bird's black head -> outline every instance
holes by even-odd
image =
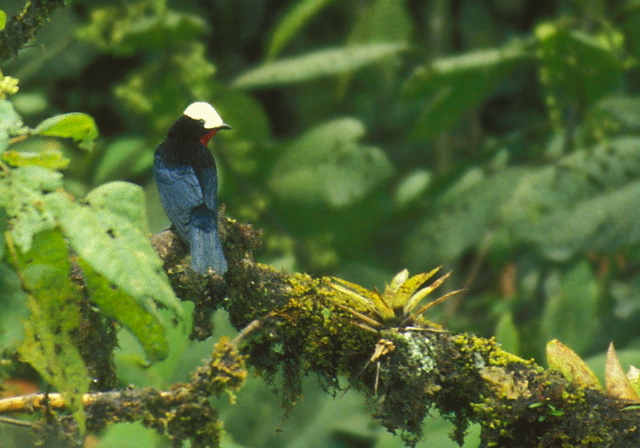
[[[168,134],[178,136],[182,138],[199,140],[205,145],[219,131],[225,129],[231,129],[231,127],[224,122],[214,108],[209,104],[205,102],[195,102],[188,106],[181,117],[175,122],[169,130]]]

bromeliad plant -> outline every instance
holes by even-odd
[[[446,331],[443,327],[424,318],[423,314],[432,307],[463,291],[455,290],[421,306],[421,301],[439,287],[449,277],[450,273],[445,274],[426,287],[421,287],[442,268],[438,267],[427,273],[422,273],[409,278],[409,273],[406,269],[398,273],[381,294],[377,289],[369,290],[358,285],[339,278],[333,278],[329,285],[336,293],[331,300],[338,307],[346,311],[356,319],[351,322],[367,331],[375,334],[380,338],[376,344],[372,355],[362,370],[361,374],[372,363],[376,362],[376,370],[374,391],[377,394],[381,358],[395,351],[396,346],[389,338],[388,332],[399,333],[409,331],[421,331],[442,332]]]
[[[338,307],[348,312],[355,317],[354,324],[370,332],[378,334],[383,330],[395,329],[399,331],[410,330],[444,332],[441,326],[425,319],[423,314],[432,307],[463,291],[457,289],[419,307],[421,301],[439,287],[449,277],[450,273],[445,274],[426,287],[420,288],[442,268],[438,267],[427,273],[422,273],[409,278],[409,273],[406,269],[398,273],[382,293],[376,290],[369,290],[358,285],[339,278],[332,278],[330,285],[338,294],[334,296],[333,302]]]

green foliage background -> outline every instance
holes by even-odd
[[[213,148],[221,178],[220,196],[229,216],[264,229],[263,261],[289,270],[341,277],[368,287],[380,287],[403,267],[419,273],[441,264],[453,272],[449,288],[468,287],[469,293],[434,310],[433,318],[453,329],[497,337],[509,351],[541,361],[545,342],[556,337],[584,357],[600,355],[612,339],[630,362],[638,364],[640,301],[640,86],[638,79],[640,4],[636,1],[369,0],[355,3],[318,0],[240,2],[143,0],[121,2],[77,0],[54,14],[38,36],[36,43],[2,66],[3,74],[19,79],[20,91],[11,95],[10,84],[2,84],[0,106],[0,152],[8,170],[0,186],[0,227],[10,232],[0,248],[3,333],[0,342],[6,351],[19,344],[28,353],[30,328],[20,324],[30,301],[50,298],[36,283],[64,267],[55,261],[76,252],[89,279],[92,301],[126,328],[118,361],[123,383],[164,386],[185,376],[211,344],[194,344],[187,363],[183,339],[154,306],[159,301],[176,315],[187,315],[169,290],[159,262],[143,239],[167,226],[151,177],[152,154],[170,124],[192,100],[210,101],[234,130],[216,137]],[[256,380],[239,396],[240,404],[228,409],[229,446],[396,446],[401,443],[373,427],[356,396],[327,401],[312,387],[288,424],[272,412],[277,404]],[[125,338],[136,335],[148,360],[168,358],[145,372],[136,369],[135,343]],[[55,332],[74,316],[54,298],[48,304],[59,318],[40,331]],[[113,428],[99,446],[116,446],[139,428]],[[8,17],[23,5],[11,0],[1,6]],[[122,308],[112,307],[111,284],[117,285]],[[448,427],[426,430],[431,442]],[[273,430],[281,424],[285,432],[275,442]],[[68,368],[77,376],[78,363],[68,359]],[[36,282],[26,296],[19,285]],[[103,236],[116,228],[117,239]],[[36,267],[28,253],[43,261]]]

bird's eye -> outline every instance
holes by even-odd
[[[203,119],[198,119],[197,121],[203,125],[204,127],[205,121],[204,119]]]

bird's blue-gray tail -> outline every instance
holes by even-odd
[[[214,212],[203,206],[201,206],[192,211],[191,217],[190,234],[190,248],[192,260],[192,266],[193,270],[202,275],[207,274],[208,268],[212,268],[218,275],[223,275],[228,269],[226,258],[225,258],[218,232],[217,217]]]

